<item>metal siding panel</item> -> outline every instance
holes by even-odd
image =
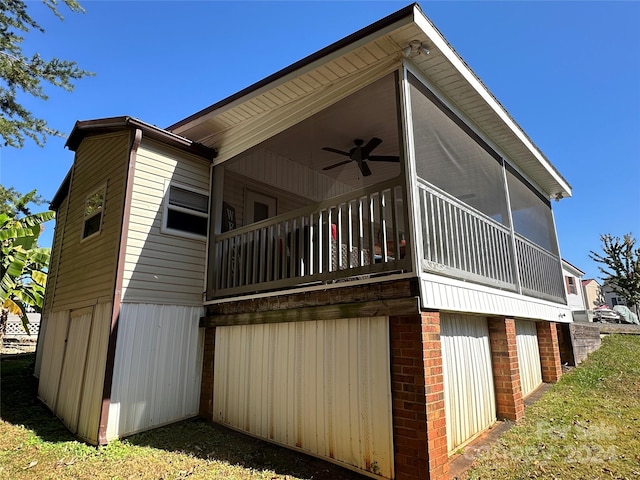
[[[77,435],[93,443],[97,443],[100,412],[102,398],[108,340],[110,330],[112,307],[111,301],[95,305],[91,331],[89,336],[84,379],[79,413]]]
[[[67,338],[60,380],[58,398],[56,404],[55,413],[69,429],[73,433],[77,432],[81,396],[83,392],[82,387],[84,383],[85,363],[92,321],[93,309],[87,313],[83,308],[83,313],[77,316],[71,311]]]
[[[445,408],[448,448],[450,452],[493,424],[496,419],[495,398],[487,322],[486,318],[449,314],[441,314],[441,334],[443,365]]]
[[[55,411],[58,394],[60,377],[61,373],[69,318],[69,310],[63,310],[50,315],[47,321],[47,328],[43,343],[42,363],[41,370],[38,393],[39,398],[53,411]]]
[[[214,420],[267,439],[362,470],[377,471],[385,478],[393,478],[393,449],[392,438],[388,322],[386,317],[220,327],[216,329],[216,357],[214,369]],[[253,421],[246,423],[235,409],[242,409]]]
[[[516,320],[516,339],[522,395],[525,397],[536,389],[542,382],[542,375],[536,325],[534,321]]]
[[[557,322],[563,313],[569,318],[570,311],[565,305],[557,304],[544,300],[492,288],[442,276],[422,272],[421,277],[421,296],[424,308],[488,315],[502,315],[512,317],[530,318]]]
[[[203,335],[198,327],[199,319],[203,312],[201,307],[139,304],[123,304],[121,310],[114,368],[113,388],[109,415],[108,438],[117,438],[195,415],[198,411],[202,353],[203,349]]]

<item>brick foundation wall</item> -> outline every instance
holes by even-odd
[[[442,362],[439,315],[437,312],[426,312],[420,315],[390,317],[393,413],[395,460],[395,475],[396,480],[440,479],[447,478],[449,469],[447,451],[446,423],[445,419]]]
[[[545,383],[556,383],[562,375],[562,370],[557,331],[555,322],[541,321],[536,322],[542,374],[542,378]]]
[[[516,328],[514,319],[499,317],[488,318],[488,324],[493,374],[496,402],[496,411],[498,418],[505,418],[513,421],[517,421],[524,416],[524,404],[522,394],[516,340]]]
[[[214,356],[215,342],[215,327],[209,327],[205,329],[205,335],[203,357],[203,361],[199,410],[199,415],[210,420],[213,416],[213,407],[212,403],[213,399]]]

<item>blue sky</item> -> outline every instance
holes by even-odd
[[[424,12],[573,187],[573,197],[553,204],[562,257],[587,273],[584,278],[599,277],[597,265],[587,257],[590,250],[600,250],[599,235],[634,233],[640,242],[640,2],[536,2],[420,1]],[[45,33],[31,32],[25,42],[25,51],[74,60],[97,76],[80,80],[72,94],[48,87],[48,102],[23,98],[26,106],[56,129],[69,133],[75,121],[128,114],[163,128],[217,101],[407,5],[407,1],[303,2],[250,2],[84,1],[85,14],[73,14],[61,8],[66,20],[60,22],[38,2],[29,1],[30,12],[45,29]],[[46,198],[51,199],[74,159],[72,153],[64,148],[65,139],[50,138],[43,149],[29,142],[23,150],[0,149],[0,182],[24,192],[36,188]],[[49,226],[42,239],[43,246],[50,246],[52,230]]]

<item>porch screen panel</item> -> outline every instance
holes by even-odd
[[[435,186],[507,227],[509,223],[501,162],[500,158],[474,133],[428,90],[416,77],[409,75],[416,167],[418,176],[428,183]]]
[[[556,236],[550,202],[539,193],[523,178],[509,166],[506,167],[506,173],[513,220],[513,225],[515,232],[523,236],[537,245],[554,254],[558,255]]]

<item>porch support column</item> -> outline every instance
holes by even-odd
[[[559,346],[556,326],[556,322],[540,321],[536,323],[542,375],[543,381],[547,383],[556,383],[562,375],[562,371]]]
[[[205,327],[205,333],[201,384],[199,410],[199,415],[209,420],[213,418],[213,382],[214,374],[215,342],[215,327]]]
[[[390,317],[390,325],[392,377],[394,457],[395,476],[396,480],[448,479],[449,466],[448,462],[441,345],[440,340],[440,321],[438,312],[423,312],[422,314]]]
[[[521,386],[516,339],[516,327],[514,319],[501,317],[493,317],[488,319],[488,324],[494,384],[496,399],[496,412],[498,417],[516,421],[524,416],[524,405]]]

